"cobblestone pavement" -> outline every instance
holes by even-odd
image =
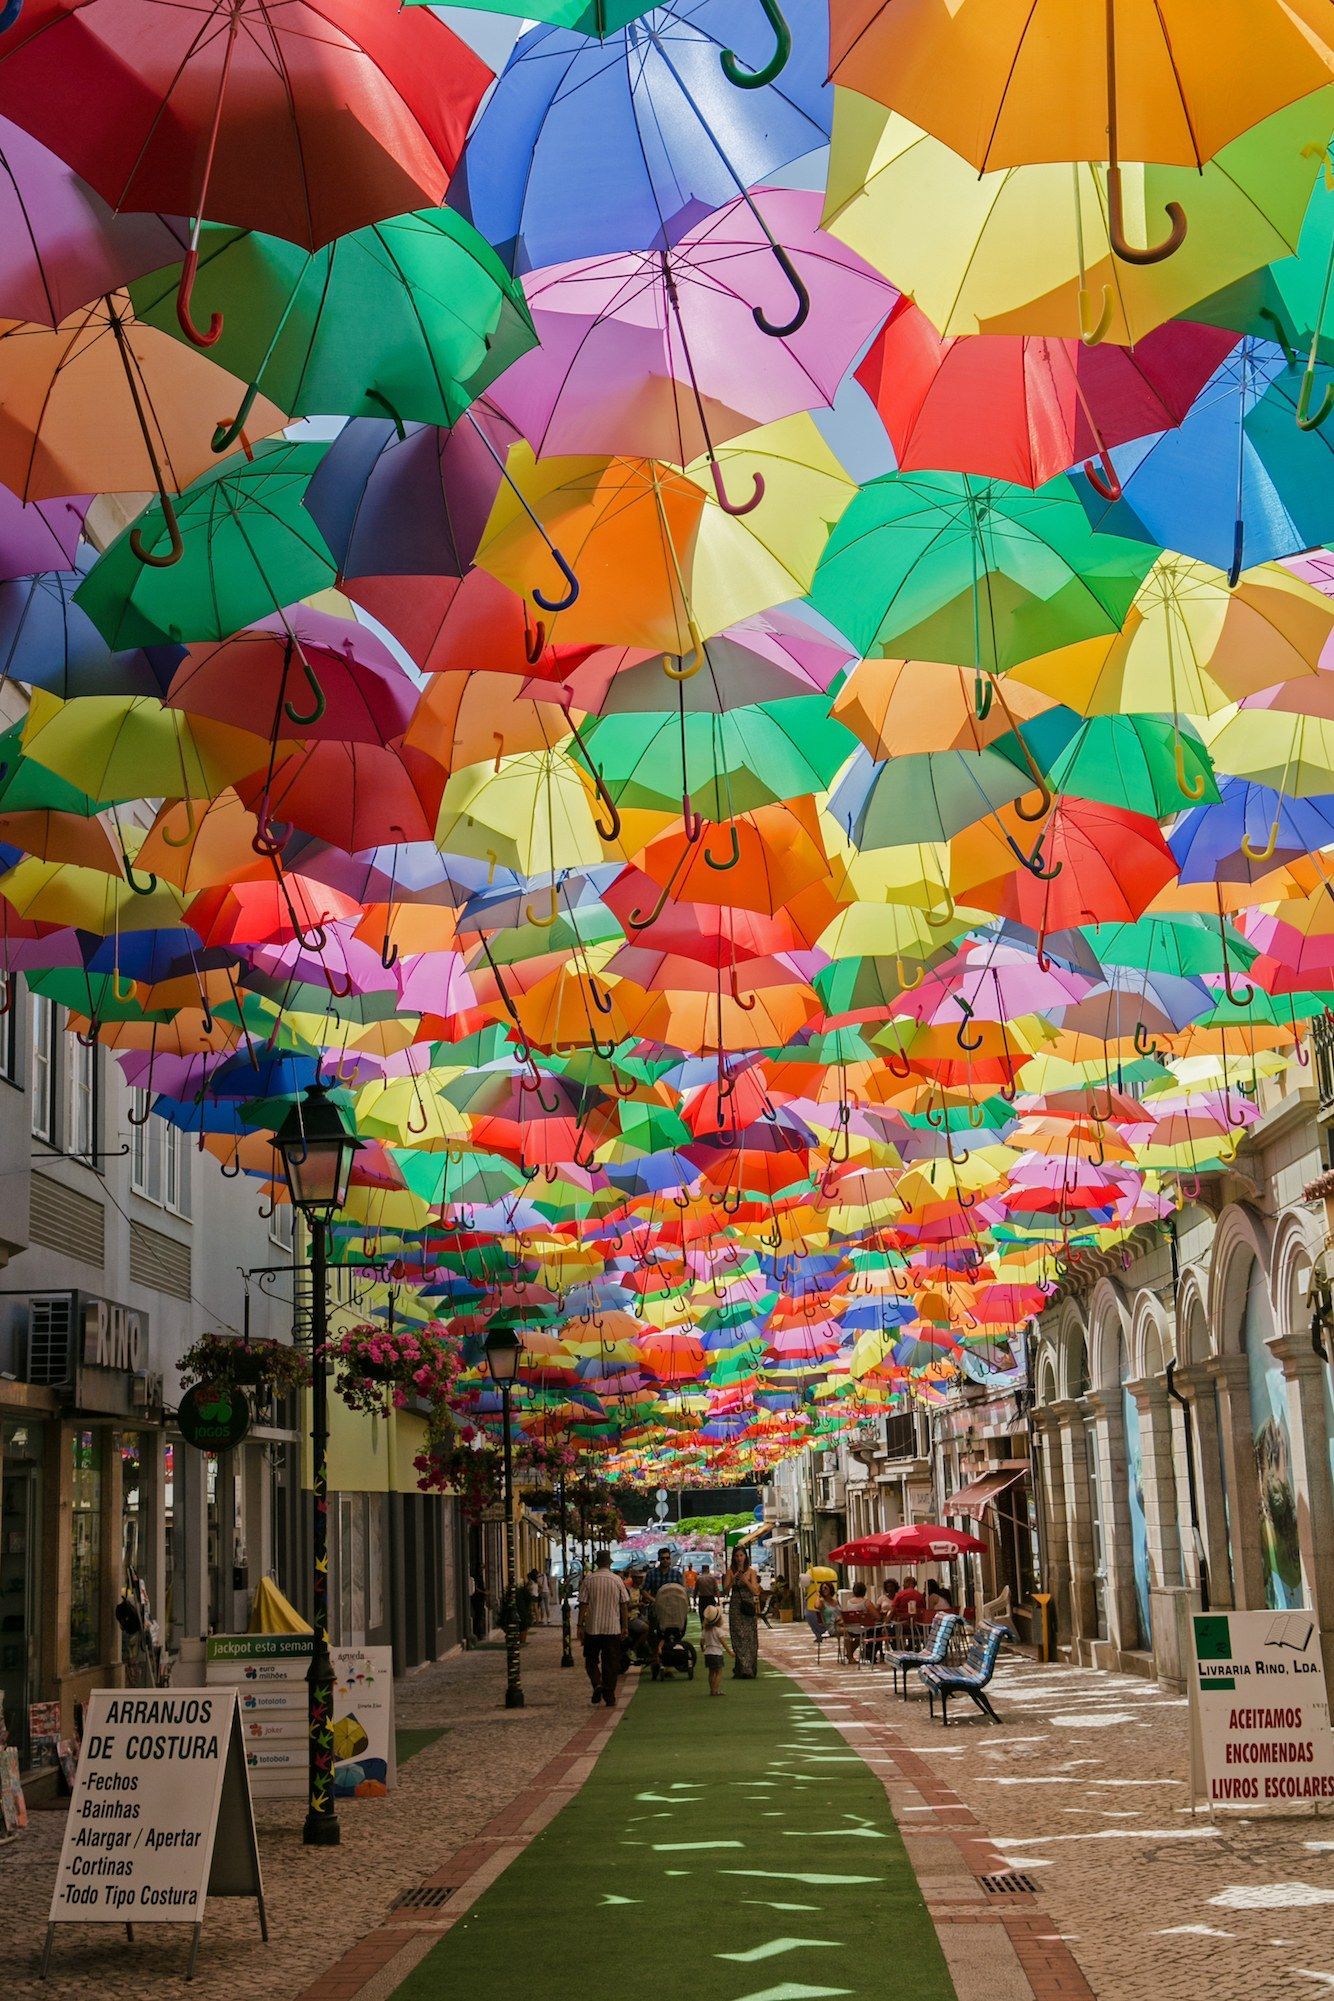
[[[808,1634],[794,1626],[764,1635],[765,1652],[813,1693],[854,1744],[883,1721],[916,1776],[916,1803],[900,1777],[884,1775],[919,1876],[940,1928],[962,2000],[972,1985],[967,1947],[951,1950],[948,1934],[968,1913],[957,1853],[976,1848],[968,1875],[996,1866],[1025,1873],[1037,1885],[1034,1896],[982,1896],[973,1918],[1000,1916],[1033,1994],[1091,1993],[1100,2001],[1293,2001],[1334,1993],[1334,1818],[1191,1815],[1188,1797],[1188,1709],[1186,1699],[1139,1678],[1031,1662],[1006,1654],[990,1691],[1004,1723],[1000,1729],[961,1704],[946,1731],[929,1721],[924,1696],[906,1703],[896,1698],[883,1671],[816,1663]],[[996,1962],[997,1931],[978,1926],[977,1947],[988,1963],[990,2001],[1021,2001],[1026,1990]],[[1063,1941],[1087,1980],[1087,1991],[1044,1963],[1044,1954]],[[893,1746],[872,1744],[869,1763],[893,1762]],[[940,1831],[950,1831],[948,1866],[940,1857]],[[1026,1914],[1040,1910],[1054,1923],[1037,1925]]]
[[[558,1631],[537,1629],[524,1649],[523,1674],[527,1705],[522,1711],[503,1710],[504,1654],[492,1648],[455,1656],[410,1675],[396,1686],[397,1723],[402,1727],[444,1729],[446,1734],[419,1752],[401,1769],[399,1786],[386,1800],[349,1802],[339,1808],[342,1842],[336,1850],[306,1850],[299,1837],[304,1807],[295,1801],[257,1806],[261,1860],[270,1919],[271,1944],[260,1944],[254,1903],[213,1898],[208,1905],[196,1979],[187,1992],[206,2001],[290,2001],[383,1920],[398,1893],[419,1884],[494,1817],[590,1720],[588,1685],[581,1668],[560,1671]],[[0,1852],[0,1993],[6,2001],[76,2001],[94,1983],[100,1996],[134,1995],[138,2001],[162,1978],[185,1972],[188,1927],[139,1927],[132,1945],[118,1928],[58,1927],[49,1981],[39,1982],[37,1969],[65,1818],[63,1810],[31,1813],[28,1834]]]

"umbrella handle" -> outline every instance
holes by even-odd
[[[729,83],[738,88],[757,89],[772,83],[784,68],[791,54],[792,42],[791,31],[775,0],[761,0],[761,6],[775,33],[776,45],[772,56],[761,68],[754,70],[745,69],[731,50],[720,51],[720,65]]]
[[[94,1015],[90,1017],[87,1031],[75,1031],[75,1039],[82,1047],[91,1048],[99,1041],[101,1023],[98,1016]]]
[[[1239,580],[1243,565],[1245,523],[1239,514],[1234,526],[1234,541],[1232,558],[1227,575],[1228,589],[1235,589]]]
[[[224,1163],[220,1165],[220,1172],[224,1178],[238,1178],[241,1171],[238,1149],[231,1157],[231,1165]]]
[[[185,808],[187,824],[185,833],[178,838],[172,834],[164,823],[160,830],[163,841],[170,847],[180,849],[189,846],[197,834],[193,800],[187,796],[182,802]]]
[[[1266,844],[1263,848],[1256,849],[1248,832],[1244,834],[1241,845],[1243,852],[1247,859],[1253,862],[1264,862],[1272,859],[1277,847],[1280,830],[1280,814],[1276,814],[1270,827]]]
[[[896,975],[900,989],[904,991],[911,991],[922,985],[925,979],[925,968],[920,961],[916,964],[916,978],[908,978],[902,958],[898,957],[896,961]]]
[[[557,889],[554,881],[549,890],[550,906],[549,914],[543,915],[538,913],[531,901],[525,905],[525,922],[543,929],[551,928],[557,921],[559,914],[559,907]]]
[[[1099,450],[1097,460],[1086,461],[1082,469],[1089,482],[1100,495],[1111,504],[1119,502],[1123,496],[1123,487],[1107,448],[1103,447]]]
[[[1081,341],[1087,347],[1097,346],[1104,340],[1110,327],[1113,314],[1113,301],[1111,288],[1105,284],[1101,287],[1102,299],[1099,314],[1095,322],[1092,317],[1092,296],[1087,286],[1081,284],[1078,294],[1078,311]]]
[[[201,331],[192,318],[192,299],[199,261],[199,251],[196,246],[186,250],[179,277],[176,300],[176,314],[181,331],[192,345],[199,348],[209,348],[216,344],[223,330],[223,315],[217,312],[212,313],[208,330]]]
[[[1295,366],[1296,357],[1290,340],[1281,318],[1272,308],[1263,307],[1258,310],[1257,317],[1267,322],[1273,330],[1275,340],[1282,350],[1287,366]]]
[[[805,324],[810,312],[811,302],[809,293],[785,248],[774,241],[770,246],[774,256],[792,288],[797,301],[796,311],[787,323],[776,325],[766,318],[763,308],[752,308],[753,319],[761,331],[773,339],[786,338],[796,333]]]
[[[1310,403],[1315,384],[1314,355],[1304,371],[1296,407],[1296,421],[1298,428],[1304,432],[1310,432],[1321,428],[1334,408],[1334,385],[1326,385],[1321,403],[1314,416],[1310,415]]]
[[[1184,798],[1196,802],[1204,795],[1206,781],[1203,773],[1197,773],[1193,780],[1187,776],[1184,759],[1184,744],[1180,732],[1175,732],[1174,737],[1174,744],[1176,779],[1178,790]]]
[[[122,851],[122,860],[126,881],[132,892],[139,896],[151,896],[157,887],[158,879],[155,874],[149,873],[146,884],[137,879],[134,866],[126,852]]]
[[[704,851],[704,859],[707,866],[718,872],[726,872],[738,866],[740,855],[739,833],[735,821],[731,821],[728,830],[730,837],[730,855],[725,859],[717,860],[707,847]]]
[[[735,518],[743,517],[753,512],[763,498],[765,490],[765,482],[762,473],[756,472],[753,476],[753,489],[751,497],[743,502],[733,502],[727,495],[720,466],[715,458],[710,458],[710,469],[718,503],[724,512]]]
[[[391,940],[387,930],[382,941],[380,953],[380,962],[383,969],[387,971],[392,970],[399,958],[399,946]]]
[[[524,617],[524,637],[523,642],[525,658],[529,665],[536,665],[540,660],[546,646],[546,625],[541,619],[532,624],[529,619],[526,600],[523,607]]]
[[[683,681],[694,677],[702,668],[705,658],[704,640],[695,621],[692,617],[687,621],[692,650],[689,656],[680,656],[689,663],[678,668],[671,664],[671,655],[662,655],[663,672],[674,681]]]
[[[1031,855],[1025,854],[1013,836],[1006,829],[1005,834],[1006,842],[1022,866],[1037,880],[1046,881],[1053,880],[1063,871],[1064,861],[1059,859],[1051,869],[1045,869],[1042,851],[1045,834],[1037,840]]]
[[[1317,159],[1322,162],[1325,188],[1327,192],[1334,193],[1334,166],[1328,146],[1317,143],[1311,143],[1301,147],[1301,157],[1309,159]]]
[[[943,929],[955,921],[957,910],[956,902],[952,893],[946,888],[945,893],[948,900],[948,907],[942,916],[937,916],[932,909],[925,910],[923,914],[928,926],[933,929]]]
[[[993,704],[995,691],[993,680],[979,670],[975,674],[973,694],[974,712],[977,720],[981,722],[986,720]]]
[[[128,1107],[125,1114],[127,1121],[132,1127],[139,1128],[145,1126],[151,1114],[152,1094],[150,1090],[146,1090],[144,1108],[142,1113],[136,1113],[132,1105]]]
[[[1122,261],[1139,266],[1155,265],[1167,260],[1178,251],[1185,239],[1188,227],[1186,214],[1181,204],[1174,200],[1167,203],[1165,210],[1170,226],[1169,235],[1158,244],[1140,246],[1132,245],[1125,236],[1120,163],[1109,164],[1107,179],[1108,209],[1108,233],[1112,250]]]
[[[596,1010],[605,1016],[613,1012],[614,1002],[612,996],[599,987],[596,981],[590,975],[589,984],[589,995]]]
[[[0,15],[0,34],[16,24],[22,12],[23,0],[9,0]]]
[[[211,450],[216,454],[226,453],[236,442],[240,441],[250,457],[250,449],[244,435],[244,426],[249,417],[258,393],[258,383],[250,383],[235,417],[228,423],[220,423],[214,432],[211,442]]]
[[[373,387],[368,387],[364,392],[366,400],[381,406],[393,423],[398,441],[405,442],[407,436],[404,423],[399,413],[387,397]]]
[[[956,1043],[962,1051],[974,1052],[984,1046],[985,1037],[980,1033],[975,1037],[966,1036],[965,1032],[973,1018],[974,1009],[963,997],[955,996],[960,1010],[961,1019],[956,1031]]]
[[[291,700],[284,701],[284,712],[289,721],[296,727],[306,727],[316,725],[324,716],[327,709],[327,701],[321,684],[304,653],[299,652],[299,662],[314,699],[314,707],[308,714],[296,711]]]
[[[173,566],[181,560],[185,550],[173,499],[164,490],[159,495],[159,502],[169,537],[169,544],[165,553],[154,553],[147,548],[140,527],[132,528],[130,535],[130,547],[137,560],[146,566],[160,569]]]
[[[565,596],[554,599],[548,598],[540,589],[534,588],[531,594],[536,605],[541,609],[552,614],[569,609],[576,601],[580,593],[580,583],[571,566],[559,548],[551,543],[550,552],[568,587]]]

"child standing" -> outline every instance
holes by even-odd
[[[703,1655],[708,1674],[710,1696],[720,1696],[724,1656],[726,1651],[723,1635],[721,1606],[710,1602],[704,1609],[701,1618]]]

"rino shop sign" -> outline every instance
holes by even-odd
[[[100,1299],[85,1299],[82,1306],[83,1346],[83,1365],[137,1374],[147,1367],[148,1339],[147,1317],[138,1311]]]

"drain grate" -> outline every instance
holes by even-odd
[[[1035,1894],[1038,1886],[1030,1876],[1020,1872],[1007,1872],[996,1874],[982,1875],[978,1880],[989,1895]]]
[[[420,1910],[441,1908],[453,1894],[452,1886],[439,1886],[423,1885],[410,1888],[399,1893],[395,1898],[391,1907],[395,1910],[414,1909]]]

